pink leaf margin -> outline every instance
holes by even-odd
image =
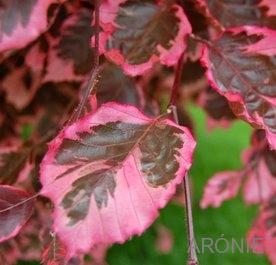
[[[262,28],[250,26],[240,27],[232,28],[226,31],[236,34],[245,31],[248,35],[255,34],[262,35],[264,38],[260,41],[254,44],[247,47],[244,52],[255,54],[261,54],[269,56],[276,55],[276,31],[265,28]],[[218,86],[213,76],[211,69],[212,62],[209,59],[209,55],[208,48],[206,45],[203,49],[203,53],[200,60],[202,65],[207,68],[205,74],[212,88],[222,95],[226,97],[230,102],[241,102],[244,106],[244,101],[241,96],[237,93],[227,92],[223,93]],[[276,134],[272,133],[265,125],[263,121],[263,118],[256,113],[254,116],[249,114],[245,108],[242,114],[246,118],[249,123],[253,124],[257,124],[266,131],[266,137],[272,149],[276,150]],[[276,100],[270,100],[271,104],[276,105]],[[268,47],[266,45],[268,41]],[[272,41],[269,40],[272,38]]]
[[[105,47],[106,41],[110,38],[112,34],[116,29],[115,18],[121,3],[124,3],[128,0],[119,0],[113,1],[107,0],[101,4],[100,11],[102,15],[100,23],[103,29],[99,36],[100,40],[100,45],[99,49],[101,54],[105,54],[108,59],[121,66],[124,72],[130,76],[134,76],[141,75],[151,69],[155,63],[159,62],[164,65],[168,66],[172,66],[176,64],[181,55],[187,46],[185,39],[192,31],[191,26],[183,10],[180,6],[175,4],[172,6],[176,8],[176,15],[180,20],[178,33],[175,39],[172,43],[172,47],[168,50],[160,46],[156,47],[160,53],[160,56],[152,55],[148,62],[142,64],[136,65],[129,64],[124,58],[123,54],[117,49],[113,49],[106,51]],[[92,39],[92,46],[94,46],[94,36]],[[157,1],[157,4],[163,2],[161,1]]]
[[[273,218],[273,213],[270,212],[265,209],[266,204],[260,207],[260,210],[259,215],[255,220],[250,230],[248,231],[247,236],[247,241],[253,253],[258,254],[266,254],[268,257],[272,265],[276,265],[276,251],[275,253],[276,245],[276,239],[275,235],[276,231],[276,226],[271,227],[269,228],[267,224],[269,218]]]
[[[13,33],[9,36],[3,33],[0,33],[1,38],[0,41],[0,52],[2,52],[13,49],[18,49],[22,48],[35,39],[43,32],[47,29],[47,11],[50,4],[55,3],[59,3],[65,0],[38,0],[33,9],[31,13],[29,21],[26,27],[24,27],[20,24],[15,28]]]
[[[247,174],[247,178],[245,180],[243,184],[243,197],[246,204],[249,205],[261,203],[268,200],[275,192],[276,188],[276,179],[271,173],[266,163],[265,162],[264,158],[261,158],[253,169],[248,170]],[[253,162],[250,162],[250,157],[252,157],[254,153],[254,147],[246,150],[243,153],[242,159],[245,166]]]
[[[225,30],[225,27],[220,23],[218,19],[213,16],[210,11],[206,2],[209,0],[195,0],[197,4],[199,7],[211,21],[214,25],[215,26],[219,27],[223,30]],[[267,8],[267,14],[266,12],[267,17],[272,16],[276,16],[276,2],[273,0],[262,0],[257,4],[259,5],[255,5],[255,8]],[[253,13],[253,8],[252,11]]]
[[[176,190],[176,186],[182,182],[185,175],[192,163],[192,157],[195,146],[195,142],[191,134],[187,128],[177,125],[171,121],[166,119],[163,123],[179,128],[182,132],[181,137],[184,143],[183,148],[179,151],[181,155],[176,159],[179,161],[180,167],[174,179],[164,187],[155,188],[148,185],[147,190],[139,191],[139,187],[145,186],[145,180],[141,178],[135,178],[134,174],[127,175],[128,188],[135,194],[136,206],[139,207],[139,212],[141,216],[141,222],[139,226],[133,221],[126,203],[125,193],[126,185],[123,180],[125,178],[116,178],[117,185],[113,197],[109,197],[109,202],[107,206],[101,209],[100,218],[98,214],[93,214],[94,218],[87,218],[84,222],[87,229],[82,229],[78,224],[75,230],[65,226],[64,213],[56,206],[53,214],[54,222],[54,230],[58,235],[61,240],[66,246],[68,259],[78,253],[84,253],[97,246],[109,246],[114,243],[123,243],[131,237],[135,235],[141,235],[153,222],[158,216],[158,209],[163,208],[172,197]],[[147,124],[153,120],[146,116],[133,106],[127,105],[121,105],[111,102],[102,105],[94,114],[87,116],[63,130],[49,145],[49,149],[41,164],[40,177],[43,187],[40,194],[46,196],[55,202],[60,202],[60,192],[62,185],[67,185],[73,182],[74,178],[70,176],[66,176],[66,183],[62,180],[54,181],[55,176],[65,170],[54,165],[55,155],[64,138],[77,139],[76,132],[85,132],[90,131],[91,125],[100,124],[104,121],[109,122],[121,121],[139,124]],[[97,213],[95,201],[91,200],[89,212]],[[98,223],[102,223],[107,232],[103,235]],[[126,165],[126,172],[133,172],[129,161]],[[120,218],[121,228],[124,231],[118,232],[118,218]],[[120,175],[121,168],[116,175]],[[117,209],[115,213],[113,207]],[[62,191],[63,196],[66,192]],[[117,215],[120,212],[121,217]],[[76,238],[80,239],[76,242]]]
[[[27,216],[19,223],[17,225],[13,232],[8,235],[4,237],[0,237],[0,243],[1,243],[9,239],[14,237],[19,233],[22,228],[28,221],[33,211],[31,210],[30,210]],[[23,199],[27,200],[28,198],[32,198],[32,195],[29,193],[23,190],[22,189],[7,185],[0,185],[0,188],[17,195]],[[0,196],[0,200],[2,200],[1,198],[1,194]],[[31,202],[27,202],[25,203],[29,203]],[[0,211],[3,210],[2,208]],[[1,212],[0,214],[1,216]]]
[[[239,190],[242,183],[242,175],[243,173],[239,171],[223,171],[225,172],[220,172],[214,175],[208,182],[204,189],[204,193],[200,203],[200,207],[204,209],[210,206],[217,208],[220,207],[223,202],[230,199],[234,198],[237,194]],[[222,190],[222,185],[228,185],[223,189]]]
[[[276,16],[276,2],[273,0],[262,0],[259,5],[263,7],[267,7],[268,8],[267,13],[268,16]]]

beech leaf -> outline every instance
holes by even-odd
[[[174,238],[172,233],[167,227],[163,225],[159,225],[158,227],[157,225],[157,236],[155,244],[156,251],[161,254],[169,254],[171,251],[173,247],[174,243]]]
[[[260,203],[267,200],[275,193],[276,187],[276,179],[271,170],[270,167],[275,167],[275,164],[271,164],[270,159],[275,156],[275,150],[269,150],[268,146],[260,150],[258,146],[254,145],[245,151],[243,155],[243,165],[252,165],[249,169],[247,173],[247,177],[243,185],[243,195],[244,199],[247,204],[253,204]]]
[[[86,252],[92,247],[99,245],[110,245],[115,242],[122,243],[134,235],[139,235],[148,228],[158,215],[158,209],[163,208],[174,193],[177,185],[181,183],[192,162],[192,155],[195,143],[189,131],[185,128],[177,125],[162,115],[155,119],[148,118],[133,106],[116,104],[111,102],[102,105],[94,114],[90,114],[66,128],[50,143],[48,151],[41,164],[41,182],[43,186],[41,194],[51,199],[55,205],[54,216],[54,230],[66,247],[68,259],[79,252]]]
[[[23,172],[26,167],[27,161],[29,155],[29,151],[28,149],[23,147],[21,150],[18,147],[16,148],[20,150],[13,150],[13,148],[12,148],[5,150],[4,147],[2,151],[0,147],[0,184],[6,184],[10,185],[16,183],[19,178],[20,180],[20,176]]]
[[[276,151],[272,150],[266,149],[264,153],[264,158],[267,166],[272,176],[276,178]]]
[[[66,250],[60,243],[56,238],[52,238],[54,239],[46,245],[42,252],[41,263],[41,264],[46,265],[62,265],[67,264],[65,260],[66,252]]]
[[[130,104],[142,110],[147,114],[151,116],[157,116],[159,112],[159,108],[155,101],[151,99],[140,84],[134,78],[127,75],[123,73],[122,69],[117,65],[106,62],[102,68],[100,75],[101,77],[97,85],[96,94],[97,102],[98,106],[104,103],[112,101],[123,104]],[[114,93],[110,93],[111,90]]]
[[[207,77],[214,88],[228,99],[233,111],[236,115],[245,119],[250,123],[257,127],[264,129],[271,148],[276,149],[276,89],[275,85],[276,75],[276,32],[271,30],[252,27],[244,27],[230,30],[224,33],[208,47],[205,48],[202,60],[207,67]]]
[[[0,233],[0,243],[10,238],[15,236],[26,222],[27,222],[31,215],[33,210],[34,204],[33,199],[30,199],[30,194],[25,191],[11,186],[5,185],[0,185],[0,228],[1,226]],[[23,203],[21,202],[26,201]]]
[[[106,63],[101,73],[101,77],[97,85],[96,98],[97,96],[97,102],[99,106],[104,103],[112,101],[117,101],[115,102],[126,104],[130,104],[136,106],[140,108],[142,107],[142,99],[134,79],[124,74],[120,67],[117,66],[117,65]],[[111,90],[114,93],[110,93]]]
[[[6,95],[7,102],[11,103],[16,109],[21,110],[27,106],[31,101],[41,84],[42,78],[44,71],[44,66],[46,59],[45,44],[42,37],[41,40],[36,42],[31,48],[27,49],[22,52],[25,56],[20,55],[20,52],[8,59],[2,67],[8,66],[8,71],[3,71],[2,81],[1,83],[2,87],[1,88],[5,91]],[[24,64],[20,64],[20,61],[24,62]]]
[[[94,28],[91,26],[92,20],[92,11],[81,7],[65,20],[60,29],[60,35],[56,36],[47,35],[50,48],[49,50],[48,63],[45,76],[43,81],[52,81],[56,82],[69,81],[82,81],[84,78],[90,71],[94,62],[94,50],[90,46],[90,40],[94,32]]]
[[[48,22],[47,19],[47,14],[49,6],[54,3],[58,3],[58,0],[11,0],[1,0],[0,5],[0,52],[2,52],[11,49],[17,49],[22,48],[39,36],[42,32],[46,30]]]
[[[248,234],[247,240],[251,248],[254,253],[265,253],[268,257],[272,265],[276,265],[276,206],[276,195],[274,194],[263,204],[261,208],[260,213],[254,224]]]
[[[238,0],[196,0],[200,7],[206,14],[224,27],[229,28],[238,26],[253,25],[257,26],[268,27],[276,29],[276,14],[275,1],[273,0],[242,1]]]
[[[202,91],[197,102],[206,112],[208,114],[207,119],[208,128],[211,129],[215,127],[220,126],[224,128],[227,128],[235,118],[235,116],[232,111],[226,98],[222,96],[211,88],[209,86],[208,88]]]
[[[228,200],[235,197],[237,194],[240,188],[242,180],[242,172],[236,171],[226,171],[224,172],[220,172],[214,175],[208,182],[204,190],[204,194],[202,199],[200,203],[201,208],[206,208],[209,206],[215,207],[219,207],[225,200]]]
[[[184,39],[191,31],[191,27],[182,8],[178,5],[162,1],[146,0],[147,1],[131,0],[118,0],[114,1],[106,0],[101,4],[101,24],[103,31],[100,35],[100,48],[107,58],[122,66],[123,70],[128,74],[133,76],[141,74],[150,69],[154,63],[159,61],[163,64],[170,66],[175,65],[186,46]]]

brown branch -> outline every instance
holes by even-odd
[[[192,206],[189,181],[189,176],[187,173],[186,175],[183,182],[185,198],[186,209],[187,223],[188,240],[189,246],[189,258],[188,265],[199,265],[198,260],[195,245],[195,238],[193,222]]]
[[[94,64],[92,69],[90,73],[90,76],[85,89],[83,97],[76,110],[76,111],[73,116],[72,121],[75,121],[79,119],[81,115],[89,96],[97,81],[97,79],[99,71],[99,37],[100,27],[99,23],[100,17],[100,9],[99,11],[100,4],[100,0],[95,0],[95,46],[94,51],[95,49],[94,60]]]
[[[179,88],[181,83],[181,79],[183,67],[184,56],[184,52],[183,52],[180,57],[177,64],[175,72],[175,76],[173,85],[170,98],[169,105],[170,106],[175,106],[176,104],[177,99],[179,95]]]
[[[196,243],[195,238],[193,222],[192,205],[191,199],[191,195],[189,181],[189,176],[187,173],[183,181],[184,195],[185,199],[186,219],[186,223],[187,231],[189,256],[188,260],[187,265],[199,265],[198,260],[196,252],[196,248],[195,243]],[[172,114],[174,121],[179,125],[179,121],[176,106],[172,105],[167,109],[172,113]]]
[[[183,184],[185,197],[186,215],[187,218],[186,221],[187,232],[189,248],[189,255],[187,265],[199,265],[198,261],[195,246],[195,239],[193,223],[192,208],[190,189],[189,182],[189,178],[188,173],[184,178]],[[182,74],[184,57],[184,53],[182,53],[178,61],[178,62],[175,73],[175,77],[173,86],[168,107],[168,112],[172,114],[174,122],[175,121],[178,125],[179,123],[179,119],[178,117],[176,104],[179,92],[179,90],[181,83],[181,76]]]

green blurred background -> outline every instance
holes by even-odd
[[[250,127],[245,123],[241,121],[236,121],[229,129],[216,129],[210,132],[206,131],[206,117],[202,110],[196,107],[190,106],[189,111],[194,119],[197,139],[197,148],[195,153],[193,166],[190,172],[190,176],[193,182],[193,205],[195,229],[197,242],[201,242],[201,238],[211,237],[215,240],[221,237],[240,240],[244,239],[257,211],[257,207],[245,206],[240,196],[237,198],[224,203],[221,208],[216,209],[210,208],[203,210],[199,208],[199,202],[201,198],[204,186],[210,176],[219,171],[233,169],[237,169],[241,166],[240,157],[241,151],[248,146],[251,133]],[[115,245],[109,250],[107,260],[109,265],[186,265],[187,253],[187,242],[185,230],[184,208],[174,203],[172,203],[160,212],[161,214],[152,227],[140,237],[135,237],[123,245]],[[247,253],[242,254],[238,252],[233,254],[230,249],[229,253],[220,254],[216,253],[211,253],[207,251],[203,254],[199,254],[200,265],[212,265],[255,264],[262,265],[269,264],[264,256]],[[168,228],[172,233],[174,240],[172,251],[168,254],[160,254],[155,247],[157,232],[157,228],[160,224]],[[35,265],[40,263],[20,262],[19,265]]]

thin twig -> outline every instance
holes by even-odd
[[[185,53],[182,53],[178,61],[178,63],[176,67],[175,76],[173,85],[170,98],[169,105],[170,106],[175,106],[178,96],[179,91],[178,91],[180,86],[182,73],[183,68],[184,54]]]
[[[95,0],[95,65],[99,66],[99,41],[100,23],[100,9],[99,11],[100,5],[100,0]]]
[[[183,184],[185,197],[186,213],[187,220],[186,222],[188,239],[189,249],[189,255],[187,265],[199,265],[198,261],[195,246],[195,239],[193,223],[192,208],[190,189],[189,182],[189,178],[188,173],[184,178]],[[178,125],[179,123],[179,119],[178,117],[176,104],[178,93],[179,87],[180,89],[182,70],[183,70],[184,52],[180,57],[177,65],[175,73],[175,77],[173,86],[168,107],[168,111],[172,114],[174,120]]]
[[[186,214],[188,222],[187,223],[189,250],[189,258],[188,265],[196,265],[198,264],[198,260],[195,245],[195,238],[193,222],[192,206],[189,181],[189,176],[190,175],[186,174],[183,184],[184,185],[184,189],[186,208]]]
[[[187,232],[188,242],[189,248],[188,246],[189,254],[189,258],[187,264],[188,265],[199,265],[196,251],[195,240],[194,228],[193,223],[192,204],[191,199],[191,195],[189,181],[189,176],[187,173],[184,179],[183,184],[185,201],[186,217],[186,222]],[[170,110],[173,116],[174,121],[179,125],[179,121],[176,106],[172,105],[170,106],[169,106],[168,110]]]
[[[100,17],[100,9],[99,11],[100,4],[100,0],[95,0],[95,46],[94,50],[95,50],[94,60],[94,64],[92,69],[90,75],[83,97],[79,105],[73,118],[73,121],[79,119],[87,101],[89,96],[97,81],[97,77],[99,72],[99,37],[100,27],[99,23]]]

